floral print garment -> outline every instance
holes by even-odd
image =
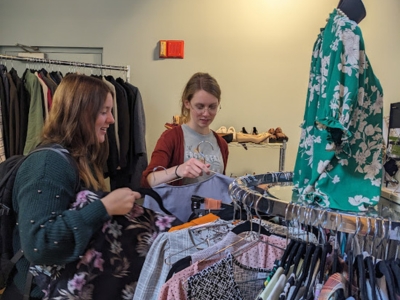
[[[79,261],[60,266],[34,266],[30,268],[34,276],[35,283],[40,286],[45,294],[44,299],[70,300],[75,299],[85,300],[94,299],[118,299],[129,300],[133,299],[136,285],[147,254],[153,242],[160,232],[166,231],[174,225],[175,217],[158,214],[151,210],[135,204],[131,212],[123,216],[113,216],[93,237],[86,252]],[[92,192],[85,190],[78,193],[72,209],[80,209],[89,203],[100,199],[98,195]]]
[[[357,212],[364,211],[379,202],[382,176],[382,150],[383,92],[379,81],[375,76],[365,52],[364,43],[361,31],[357,24],[345,16],[339,15],[336,9],[331,13],[326,27],[322,29],[314,45],[312,57],[309,83],[304,118],[301,127],[301,134],[294,172],[294,194],[301,202],[318,204],[323,207]]]

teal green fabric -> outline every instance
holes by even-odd
[[[301,134],[294,172],[294,194],[300,202],[317,204],[321,206],[347,211],[364,211],[379,202],[382,177],[382,157],[383,138],[382,133],[383,111],[383,92],[379,81],[375,76],[365,50],[361,29],[355,22],[340,14],[335,9],[330,15],[326,27],[322,29],[313,47],[310,75],[304,119],[301,125]]]
[[[18,171],[13,190],[13,206],[17,214],[17,225],[14,233],[13,244],[15,252],[22,247],[25,256],[17,264],[17,273],[14,277],[14,282],[21,292],[24,290],[24,285],[30,262],[36,264],[63,264],[77,260],[84,252],[94,232],[100,228],[109,217],[104,206],[101,201],[96,201],[79,210],[69,210],[70,206],[75,200],[76,172],[74,167],[60,154],[50,150],[42,150],[29,156],[23,163]],[[35,287],[30,296],[37,297],[43,296],[39,289]]]

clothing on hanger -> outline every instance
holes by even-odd
[[[248,267],[242,264],[238,261],[229,253],[227,257],[215,263],[209,267],[192,276],[187,279],[187,299],[255,299],[259,291],[263,286],[263,282],[270,271],[269,269]]]
[[[165,280],[173,263],[211,245],[212,245],[218,241],[218,239],[214,240],[210,239],[206,231],[190,231],[190,228],[185,228],[183,229],[160,234],[153,243],[146,259],[135,290],[134,300],[156,299],[161,286],[165,283]],[[214,223],[222,222],[225,223],[226,221],[219,220]],[[168,257],[168,264],[165,262]]]
[[[0,147],[1,155],[3,161],[10,156],[10,132],[9,123],[10,125],[9,116],[9,85],[7,75],[6,77],[7,70],[6,66],[0,64],[0,94],[2,121],[3,130],[2,133],[2,141],[3,147]]]
[[[256,227],[251,228],[247,225],[248,221],[235,225],[232,223],[226,222],[228,223],[211,224],[203,226],[197,226],[190,228],[191,231],[215,229],[218,234],[222,225],[229,230],[222,233],[226,236],[222,240],[206,249],[193,253],[190,259],[185,258],[173,264],[169,274],[167,280],[177,271],[175,270],[190,266],[191,263],[201,260],[205,260],[223,255],[229,252],[244,251],[248,250],[249,243],[246,238],[246,233],[250,230],[258,233],[258,228]],[[262,220],[262,228],[265,230],[261,232],[261,236],[270,236],[272,232],[278,231],[281,226]],[[285,245],[278,246],[277,240],[274,240],[270,245],[280,250],[284,249]],[[259,241],[268,243],[268,239],[262,239]],[[197,219],[203,219],[212,214],[209,214]],[[242,224],[246,225],[245,230],[243,230]],[[241,228],[241,230],[237,232],[236,228]]]
[[[276,289],[282,291],[284,286],[284,284],[286,281],[286,276],[283,274],[284,270],[281,266],[275,272],[270,280],[267,285],[259,295],[258,294],[257,300],[264,300],[268,299],[268,298],[274,289]],[[279,285],[277,281],[283,281],[283,284]],[[281,279],[281,275],[283,275],[283,279]]]
[[[254,267],[265,267],[272,270],[277,259],[282,256],[286,242],[286,238],[278,237],[274,235],[259,235],[258,231],[253,231],[254,235],[249,235],[247,231],[236,234],[232,230],[226,234],[226,237],[212,246],[200,251],[195,252],[191,255],[191,259],[186,258],[178,262],[179,265],[183,262],[192,263],[184,268],[179,267],[181,270],[173,274],[160,290],[159,299],[186,299],[186,289],[183,282],[190,276],[199,272],[213,263],[222,259],[228,254],[231,253],[243,264]],[[269,226],[283,227],[282,226],[273,224]],[[250,240],[246,239],[251,236]],[[174,267],[172,265],[171,271]]]
[[[14,67],[8,73],[5,65],[0,65],[0,93],[1,107],[0,116],[3,128],[0,134],[0,162],[15,154],[25,154],[35,148],[45,120],[51,108],[54,94],[63,77],[61,71],[49,71],[44,68],[38,68],[35,62],[35,69],[27,67],[20,79]],[[110,185],[113,189],[120,187],[130,187],[134,189],[140,188],[140,175],[147,165],[146,146],[144,136],[145,122],[143,105],[139,90],[128,82],[119,77],[116,81],[111,75],[108,79],[113,82],[104,81],[113,87],[113,95],[118,95],[121,100],[119,105],[124,117],[122,121],[124,125],[121,129],[113,132],[108,132],[109,137],[110,154],[116,154],[112,157],[118,157],[117,163],[104,166],[107,176],[107,172],[126,166],[119,178],[112,178]],[[75,65],[75,62],[44,60],[38,60],[39,64],[43,63],[47,66],[52,64]],[[24,58],[5,55],[0,55],[0,59],[31,61]],[[116,122],[121,122],[116,114],[118,107],[114,104],[114,111]],[[120,70],[125,67],[111,66],[106,67],[111,70]],[[89,64],[88,67],[102,69],[102,65]],[[134,130],[130,125],[131,119],[135,119]],[[122,138],[122,149],[119,143],[119,134]],[[90,75],[102,80],[103,76]],[[118,150],[114,151],[114,145]],[[114,86],[117,86],[117,93]],[[73,72],[69,70],[68,74]],[[136,133],[135,137],[132,132]],[[122,151],[122,155],[118,154]]]
[[[230,204],[232,201],[227,190],[234,179],[222,174],[216,173],[209,178],[202,182],[179,186],[174,186],[163,183],[152,188],[162,197],[165,206],[170,212],[176,216],[183,222],[188,221],[192,212],[191,205],[191,196],[196,195],[222,200],[222,203],[226,204]],[[154,210],[159,211],[157,206],[147,195],[144,199],[143,206]]]

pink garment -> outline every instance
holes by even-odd
[[[263,268],[272,269],[276,260],[281,258],[285,250],[281,250],[286,247],[286,239],[276,236],[263,236],[262,234],[261,238],[264,242],[258,242],[244,252],[238,250],[238,255],[234,257],[242,264],[254,268]],[[197,273],[223,258],[222,256],[217,258],[211,258],[211,260],[199,261],[194,263],[190,266],[172,276],[162,287],[158,296],[158,300],[187,300],[186,293],[184,286],[186,279]],[[244,245],[242,249],[246,249],[246,245]],[[271,245],[275,245],[281,249],[277,248]],[[252,245],[250,241],[248,245]],[[264,243],[267,242],[270,244]]]
[[[50,87],[48,87],[47,92],[47,103],[48,111],[50,111],[52,103],[52,93]],[[37,76],[44,82],[45,85],[46,83],[43,79],[42,75],[39,72]]]

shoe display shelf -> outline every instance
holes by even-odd
[[[266,148],[279,149],[279,170],[280,172],[284,171],[285,160],[286,150],[286,145],[287,141],[284,141],[281,143],[276,142],[272,143],[260,143],[258,144],[249,142],[243,143],[236,142],[232,142],[227,145],[230,147],[241,147],[245,149],[246,150],[253,148]]]

